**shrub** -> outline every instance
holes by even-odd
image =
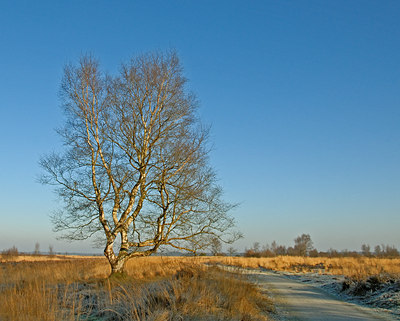
[[[5,250],[2,251],[2,258],[6,259],[10,259],[18,256],[19,254],[19,253],[18,249],[14,246],[12,248]]]

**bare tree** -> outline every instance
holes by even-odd
[[[210,247],[209,245],[212,255],[217,256],[217,255],[221,255],[222,251],[222,244],[219,238],[217,237],[212,237],[210,243]]]
[[[361,249],[362,255],[366,256],[370,256],[371,254],[370,248],[371,249],[369,244],[362,244]]]
[[[237,251],[234,247],[230,246],[227,250],[228,257],[229,256],[235,256],[237,252]]]
[[[270,248],[272,253],[275,255],[277,255],[277,253],[278,245],[276,241],[274,240],[271,244]]]
[[[65,69],[61,92],[62,100],[67,120],[64,127],[58,131],[67,146],[64,154],[50,154],[40,160],[45,172],[41,179],[42,183],[55,185],[57,192],[64,204],[63,210],[53,216],[56,231],[65,231],[64,237],[71,240],[82,240],[99,234],[104,245],[104,253],[112,268],[112,273],[123,272],[126,260],[133,257],[146,256],[156,252],[161,245],[194,252],[208,246],[213,235],[229,243],[241,236],[233,230],[234,222],[227,212],[233,207],[221,199],[221,188],[217,186],[214,172],[208,163],[207,130],[201,126],[196,116],[197,105],[196,98],[186,90],[182,69],[176,54],[172,52],[141,55],[123,66],[118,76],[113,76],[102,73],[96,60],[91,57],[83,57],[78,66],[69,65]]]
[[[34,255],[39,255],[40,253],[40,246],[39,242],[36,242],[35,244]]]
[[[294,254],[297,255],[304,256],[308,256],[311,250],[313,250],[313,243],[309,234],[301,234],[303,235],[299,236],[294,240],[295,244],[293,250]]]
[[[251,248],[255,251],[253,252],[258,252],[256,253],[260,252],[260,243],[258,242],[254,242],[253,244],[253,248]]]
[[[382,250],[380,246],[381,245],[376,245],[374,249],[374,255],[378,257],[382,256]]]

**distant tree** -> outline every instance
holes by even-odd
[[[53,245],[49,245],[49,256],[54,256],[55,254]]]
[[[16,246],[14,245],[13,247],[6,250],[3,250],[2,253],[1,252],[3,258],[13,258],[18,256],[19,254],[19,252]]]
[[[253,248],[251,248],[255,251],[253,252],[260,252],[260,243],[258,242],[254,242],[253,244]]]
[[[398,257],[400,255],[398,250],[393,246],[386,245],[385,250],[385,256],[390,257]]]
[[[362,255],[365,256],[369,256],[371,255],[370,246],[371,245],[366,244],[362,244],[361,249]]]
[[[301,255],[300,252],[293,247],[291,247],[291,246],[287,248],[287,255],[292,256],[297,256]]]
[[[271,243],[270,249],[276,256],[277,254],[278,245],[275,240]]]
[[[219,238],[215,237],[212,237],[210,244],[210,248],[212,255],[217,256],[217,255],[221,255],[222,251],[222,244]]]
[[[351,252],[347,249],[343,249],[342,251],[341,249],[339,256],[342,257],[351,257]]]
[[[330,257],[336,257],[340,256],[340,253],[338,252],[339,251],[333,248],[329,248],[329,250],[327,252],[327,256]]]
[[[262,257],[271,257],[275,256],[275,253],[271,251],[270,247],[267,244],[265,247],[264,245],[260,253],[261,258]]]
[[[39,242],[36,242],[35,244],[34,255],[39,255],[40,253],[40,246]]]
[[[380,245],[376,245],[374,249],[374,255],[378,257],[381,257],[383,252],[382,251],[381,247]]]
[[[309,234],[302,234],[302,235],[295,238],[294,243],[295,241],[294,249],[294,253],[295,255],[304,256],[308,256],[310,252],[313,248],[313,243]]]
[[[231,248],[230,246],[227,250],[227,254],[230,256],[234,256],[237,252],[237,250],[231,246]]]
[[[263,253],[262,252],[260,249],[260,243],[258,242],[254,242],[252,247],[249,249],[246,248],[245,251],[244,256],[247,257],[261,257]]]
[[[352,250],[354,251],[352,251],[347,249],[343,249],[345,250],[342,250],[340,254],[341,254],[342,257],[359,257],[360,255],[361,254],[357,251]]]
[[[285,246],[281,245],[280,245],[276,247],[275,252],[276,255],[281,256],[288,254],[287,252],[288,252]]]
[[[175,53],[155,53],[138,56],[122,66],[119,75],[113,76],[102,72],[97,61],[91,57],[83,57],[77,66],[66,66],[61,88],[61,95],[66,117],[65,126],[58,131],[64,141],[65,153],[53,154],[42,158],[40,163],[45,172],[41,183],[56,185],[56,191],[63,202],[64,208],[52,218],[56,231],[65,231],[64,237],[70,240],[83,240],[97,235],[104,246],[104,254],[111,265],[112,273],[122,273],[126,262],[130,258],[151,255],[164,246],[195,252],[209,246],[210,237],[215,236],[227,242],[235,241],[241,235],[233,231],[234,221],[228,214],[232,206],[222,200],[222,190],[217,184],[216,177],[208,161],[208,132],[199,122],[196,114],[197,102],[193,94],[187,91],[181,65]]]
[[[246,248],[244,253],[244,257],[258,257],[259,255],[259,253],[254,251],[254,249],[250,248],[252,249],[248,249]]]

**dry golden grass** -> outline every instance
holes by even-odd
[[[106,259],[99,257],[74,258],[70,257],[21,256],[8,259],[0,264],[0,320],[42,321],[62,320],[160,320],[266,320],[266,314],[261,311],[273,311],[272,303],[253,285],[247,282],[242,275],[229,273],[209,264],[222,264],[247,268],[263,268],[282,271],[305,272],[314,272],[343,275],[360,280],[375,275],[384,275],[400,278],[400,259],[366,258],[324,258],[285,257],[263,258],[222,257],[154,257],[131,259],[126,266],[127,276],[121,279],[113,278],[109,279],[110,269]]]
[[[226,272],[214,267],[205,266],[206,258],[184,258],[154,257],[133,259],[128,262],[126,268],[127,276],[120,278],[107,278],[110,272],[107,261],[103,258],[50,259],[45,261],[43,259],[34,261],[24,260],[0,263],[0,320],[44,320],[161,320],[267,320],[264,311],[274,310],[271,302],[253,285],[245,280],[243,276]]]
[[[102,258],[104,257],[89,256],[67,255],[50,255],[52,256],[46,255],[18,255],[0,254],[0,263],[5,262],[31,262],[46,261],[44,262],[53,261],[62,261],[76,259],[85,259]]]
[[[396,278],[400,278],[400,258],[379,258],[359,257],[355,258],[349,257],[338,258],[316,257],[317,258],[305,257],[279,256],[278,257],[264,258],[223,257],[209,258],[210,262],[218,263],[246,268],[258,268],[260,267],[273,270],[297,272],[313,272],[342,275],[356,279],[363,279],[377,275],[384,275]]]
[[[23,321],[27,320],[75,320],[75,315],[80,315],[80,297],[74,297],[69,294],[76,289],[78,281],[107,275],[104,270],[107,266],[105,260],[97,259],[91,259],[87,260],[83,259],[69,260],[64,261],[51,259],[44,261],[42,257],[34,257],[42,260],[27,260],[3,263],[0,266],[0,320],[19,320]]]

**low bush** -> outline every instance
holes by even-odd
[[[19,253],[18,249],[14,246],[12,248],[5,250],[2,251],[1,254],[2,259],[7,260],[13,259],[19,255]]]

